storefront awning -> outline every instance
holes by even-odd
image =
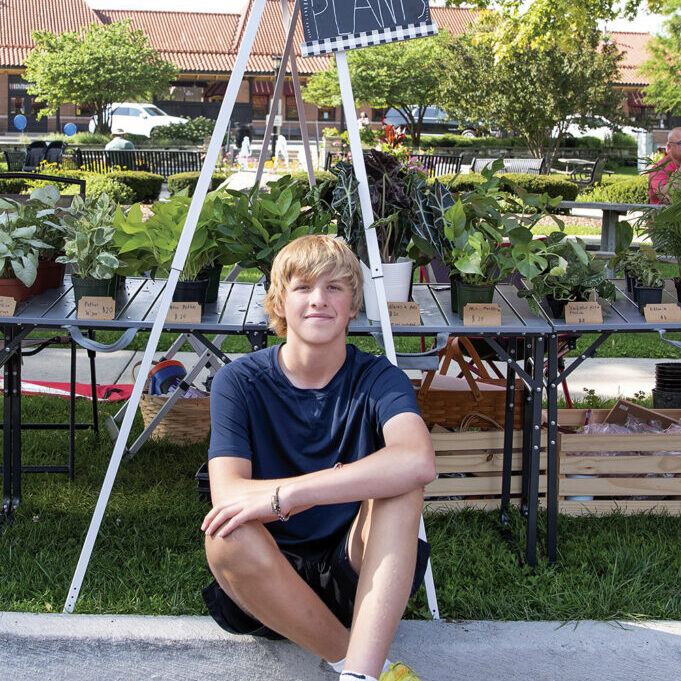
[[[640,108],[647,107],[651,107],[650,103],[649,105],[644,98],[644,93],[641,91],[633,91],[628,93],[627,98],[627,103],[629,107],[636,107]]]
[[[274,80],[254,80],[252,83],[252,94],[257,95],[272,96],[274,92]],[[285,96],[293,96],[294,94],[293,84],[289,81],[284,81],[283,94]]]

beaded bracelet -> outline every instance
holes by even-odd
[[[279,497],[279,493],[280,487],[277,487],[271,499],[271,507],[272,511],[278,518],[281,522],[285,522],[289,520],[290,516],[290,512],[285,515],[282,514],[281,509]]]

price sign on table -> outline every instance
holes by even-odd
[[[0,317],[9,317],[13,316],[16,306],[16,301],[13,297],[5,296],[0,296]]]
[[[105,320],[113,320],[115,317],[115,300],[110,297],[96,297],[87,296],[80,298],[78,303],[77,318],[80,319]]]
[[[465,326],[501,326],[501,309],[499,304],[493,303],[469,303],[464,306],[464,311],[463,322]]]
[[[602,309],[600,303],[596,302],[587,301],[585,302],[568,302],[565,307],[565,319],[567,323],[576,324],[599,324],[603,322]]]
[[[184,323],[201,323],[201,305],[197,302],[171,302],[166,319],[167,322]]]
[[[681,322],[681,308],[676,304],[670,303],[672,304],[648,304],[644,306],[644,315],[647,322]]]
[[[388,302],[388,308],[391,325],[417,326],[420,325],[420,308],[417,302]]]

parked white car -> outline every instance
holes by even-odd
[[[577,138],[581,137],[590,136],[603,140],[612,136],[614,130],[637,138],[637,133],[646,132],[643,128],[639,128],[630,126],[619,126],[614,124],[604,117],[598,116],[590,116],[586,117],[576,116],[570,116],[568,119],[569,124],[564,136]],[[558,128],[556,127],[552,133],[555,138],[558,134]]]
[[[119,129],[128,134],[141,135],[149,137],[153,128],[173,124],[186,123],[187,119],[169,115],[154,104],[130,102],[111,104],[111,130]],[[92,116],[87,127],[91,133],[95,132],[97,121],[97,116]]]

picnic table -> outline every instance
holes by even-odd
[[[21,449],[21,340],[35,329],[67,329],[79,345],[100,351],[123,349],[137,333],[151,330],[166,281],[129,277],[117,300],[115,320],[77,319],[70,279],[67,275],[63,288],[46,291],[19,304],[12,317],[0,318],[6,346],[0,355],[0,365],[5,366],[5,385],[3,455],[3,496],[2,519],[8,520],[21,501],[22,454]],[[421,322],[420,326],[393,326],[393,334],[401,336],[435,336],[442,345],[449,335],[485,338],[509,369],[506,387],[515,386],[515,375],[523,380],[527,388],[527,413],[534,427],[525,427],[523,441],[528,465],[523,467],[523,503],[528,515],[526,555],[529,564],[536,564],[536,552],[541,400],[543,389],[543,362],[545,339],[551,328],[545,320],[532,314],[525,299],[518,298],[516,288],[511,285],[498,285],[494,301],[502,307],[502,327],[467,327],[451,310],[449,285],[414,284],[412,297],[420,306]],[[245,334],[254,350],[267,345],[268,325],[263,307],[264,285],[229,281],[222,281],[216,303],[205,305],[200,324],[168,322],[163,331],[190,336],[198,347],[223,363],[230,362],[222,350],[207,338],[208,334]],[[440,360],[436,350],[422,354],[397,354],[401,368],[436,369]],[[350,335],[371,335],[381,340],[381,325],[368,319],[363,311],[349,325]],[[125,331],[120,340],[108,347],[89,342],[85,335],[100,329]],[[507,390],[506,413],[512,416],[506,419],[504,447],[510,457],[513,446],[513,390]],[[526,364],[522,366],[516,358],[515,343],[506,344],[507,339],[519,339],[527,343]]]

